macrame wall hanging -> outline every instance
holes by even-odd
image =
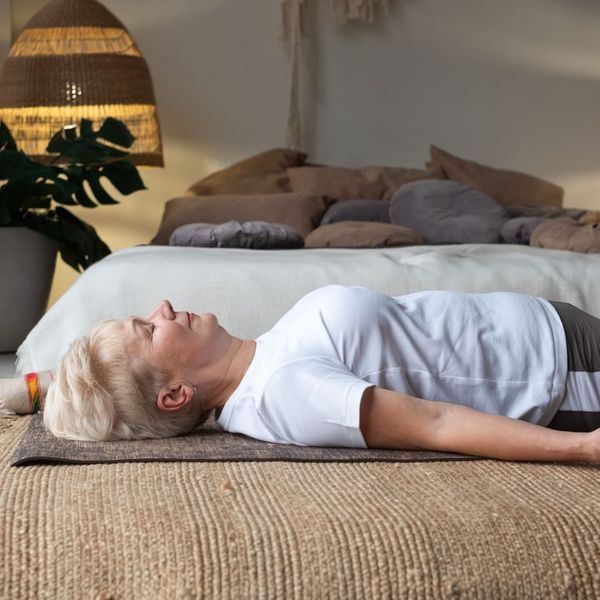
[[[282,39],[288,43],[291,57],[290,72],[290,83],[286,142],[287,148],[300,149],[301,126],[300,101],[301,95],[300,91],[301,85],[300,66],[302,51],[302,41],[306,34],[304,24],[304,13],[307,3],[312,0],[282,0]],[[335,21],[341,24],[354,20],[370,23],[375,21],[378,11],[389,14],[389,7],[391,0],[329,0],[332,14]]]

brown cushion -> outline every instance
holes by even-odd
[[[343,167],[307,167],[291,168],[287,170],[292,191],[301,193],[324,194],[337,200],[358,199],[381,199],[385,191],[385,187],[382,181],[369,181],[356,169],[350,169]]]
[[[252,175],[245,177],[219,181],[218,183],[211,183],[207,184],[199,182],[190,187],[187,195],[196,196],[221,195],[233,194],[240,195],[263,194],[275,194],[290,191],[289,179],[285,173],[281,174],[268,174]]]
[[[564,190],[559,186],[534,176],[520,172],[493,168],[473,161],[460,158],[431,144],[430,148],[431,160],[427,165],[431,167],[442,167],[447,178],[469,185],[487,194],[504,206],[519,204],[532,205],[551,205],[561,207],[563,203]]]
[[[188,190],[194,195],[279,193],[291,190],[286,172],[287,168],[302,165],[307,156],[305,153],[287,149],[273,149],[253,156],[212,174],[191,185]]]
[[[353,221],[341,221],[336,223],[320,226],[305,237],[305,248],[368,248],[392,246],[419,245],[423,242],[420,234],[416,231],[404,226],[377,222]]]
[[[596,223],[600,223],[600,211],[587,211],[578,217],[573,215],[564,215],[566,216],[570,216],[573,218],[577,219],[580,224]]]
[[[396,189],[405,183],[421,179],[444,178],[443,170],[439,167],[426,170],[419,169],[372,166],[368,166],[356,169],[335,166],[323,167],[305,167],[289,168],[287,171],[292,191],[304,193],[321,194],[340,200],[361,199],[390,199]]]
[[[149,244],[168,245],[171,234],[180,226],[191,223],[224,223],[230,221],[253,221],[258,220],[289,225],[304,237],[318,226],[323,215],[333,201],[322,196],[288,193],[277,194],[232,196],[223,196],[183,197],[172,199],[166,203],[159,229]]]
[[[530,245],[539,247],[573,251],[584,253],[600,253],[600,225],[596,223],[581,224],[574,219],[567,217],[560,217],[558,218],[550,219],[539,225],[533,231],[530,240]]]
[[[403,185],[410,182],[428,179],[445,179],[445,174],[443,169],[437,165],[424,170],[411,168],[393,167],[366,166],[359,170],[367,180],[381,180],[384,184],[386,188],[382,199],[390,200],[395,191],[396,191]]]

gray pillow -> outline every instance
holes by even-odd
[[[467,185],[451,180],[422,180],[405,184],[396,191],[392,197],[390,207],[390,218],[392,223],[402,225],[416,230],[422,234],[426,244],[477,243],[495,243],[501,241],[501,229],[508,216],[506,210],[491,197]]]
[[[542,217],[546,218],[565,217],[569,217],[577,220],[587,212],[587,209],[565,208],[555,206],[539,205],[510,205],[505,207],[508,213],[510,218],[525,217]]]
[[[221,224],[207,223],[193,223],[180,226],[170,236],[169,245],[176,246],[209,247],[224,247],[254,249],[291,249],[304,247],[304,239],[296,230],[286,224],[274,223],[262,221],[249,221],[243,222],[229,221]]]
[[[343,221],[366,221],[390,223],[389,212],[390,203],[386,200],[375,199],[354,199],[337,202],[328,208],[321,220],[320,225],[325,225]]]
[[[549,220],[549,217],[520,217],[512,218],[505,222],[501,231],[501,235],[504,241],[508,243],[528,245],[533,231],[541,223]]]

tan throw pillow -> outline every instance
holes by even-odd
[[[370,248],[413,245],[419,245],[423,243],[421,235],[416,231],[404,226],[377,222],[353,221],[342,221],[335,223],[321,226],[315,229],[305,237],[305,248]]]
[[[364,199],[390,199],[394,192],[405,183],[422,179],[444,179],[443,169],[436,167],[428,170],[374,166],[368,166],[356,169],[335,166],[325,167],[305,167],[289,168],[287,171],[292,191],[301,193],[320,194],[339,200]]]
[[[289,179],[286,173],[281,174],[268,174],[250,175],[245,177],[228,179],[222,179],[215,183],[208,183],[199,182],[190,187],[186,194],[193,196],[226,195],[232,194],[239,195],[264,194],[277,194],[290,191]]]
[[[290,191],[289,181],[286,173],[286,169],[304,164],[307,154],[298,151],[286,149],[273,149],[253,156],[212,174],[191,185],[188,190],[193,195],[238,194],[250,194],[277,193]]]
[[[463,159],[449,153],[431,144],[430,148],[431,160],[428,165],[432,167],[442,167],[447,178],[469,185],[487,194],[504,206],[515,205],[549,205],[562,207],[563,203],[564,191],[562,187],[534,176],[520,172],[495,168],[472,161]]]
[[[150,242],[155,245],[168,245],[171,234],[180,226],[191,223],[224,223],[230,221],[262,221],[286,224],[293,228],[304,237],[318,226],[323,215],[333,201],[322,196],[288,193],[263,195],[184,197],[172,199],[166,203],[159,229]]]
[[[445,174],[443,168],[436,166],[425,169],[418,169],[398,167],[388,167],[368,166],[360,169],[361,174],[368,180],[377,180],[383,182],[385,189],[382,199],[390,200],[394,193],[403,185],[410,182],[431,179],[445,179]]]
[[[597,223],[582,224],[574,219],[567,217],[561,217],[548,220],[537,226],[533,231],[530,240],[530,245],[545,248],[573,251],[583,253],[600,253],[600,225]]]
[[[328,167],[307,167],[289,168],[287,172],[292,192],[311,194],[321,194],[338,200],[359,199],[381,199],[386,191],[384,183],[378,180],[372,181],[365,178],[358,169],[351,169],[343,167],[332,166]]]
[[[580,224],[596,223],[600,224],[600,211],[587,211],[577,219]]]

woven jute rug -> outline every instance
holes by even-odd
[[[590,599],[600,597],[600,468],[596,465],[475,460],[403,462],[174,461],[170,462],[122,462],[110,464],[40,464],[11,467],[9,462],[32,417],[0,418],[0,599],[122,600],[171,599],[175,600],[260,598],[289,600],[390,599]]]
[[[82,442],[56,438],[44,428],[41,415],[37,414],[31,418],[29,426],[23,435],[11,460],[11,465],[16,466],[44,462],[83,463],[108,463],[132,461],[285,461],[320,462],[411,461],[444,460],[481,460],[481,457],[455,453],[440,452],[350,448],[306,447],[287,444],[278,444],[261,441],[243,435],[225,432],[212,415],[207,422],[190,434],[162,439],[109,442]]]

